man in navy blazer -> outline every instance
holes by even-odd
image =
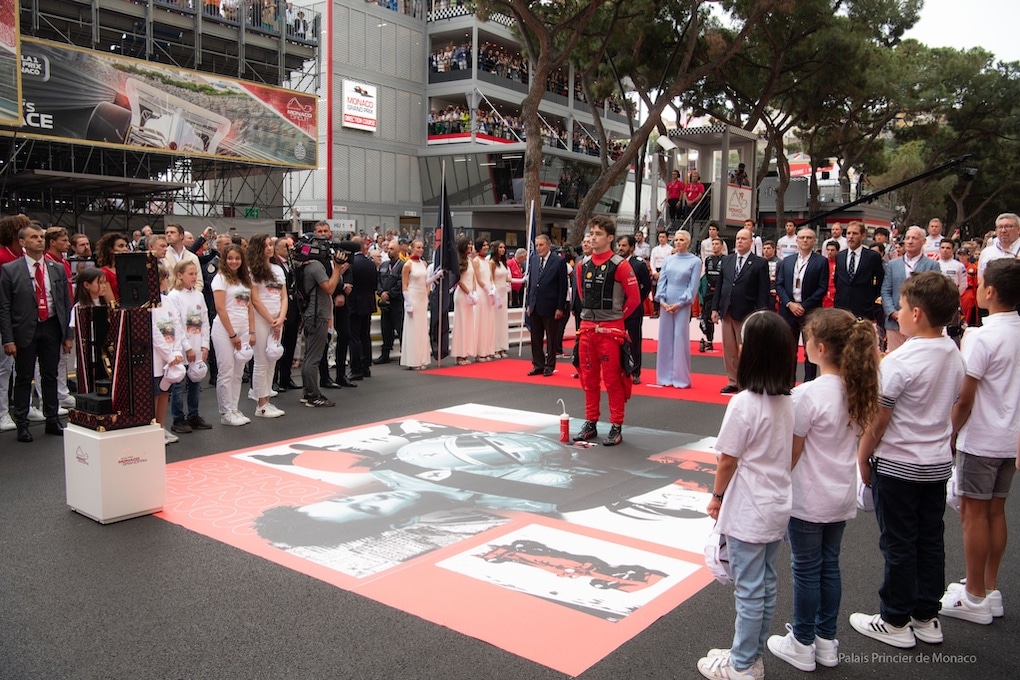
[[[44,258],[45,248],[44,232],[39,226],[24,226],[18,235],[25,255],[0,269],[0,333],[5,354],[14,357],[16,377],[11,415],[17,427],[17,441],[29,442],[33,439],[28,427],[28,413],[36,362],[39,366],[44,413],[46,417],[46,434],[63,435],[63,426],[58,417],[57,384],[57,369],[61,352],[69,352],[72,345],[72,332],[68,324],[71,305],[68,280],[63,264]]]
[[[547,235],[541,234],[535,238],[535,253],[529,262],[528,271],[527,308],[530,326],[533,369],[529,372],[528,376],[543,375],[549,378],[555,370],[556,349],[558,345],[559,321],[565,315],[568,308],[567,291],[567,269],[565,259],[551,252],[551,240]]]
[[[847,309],[860,319],[875,320],[880,309],[876,302],[881,293],[882,284],[884,279],[884,264],[879,254],[863,246],[865,230],[864,224],[859,221],[851,221],[847,227],[846,233],[847,247],[837,253],[835,268],[835,293],[834,304],[836,308]]]
[[[729,383],[720,391],[726,395],[738,392],[737,377],[738,349],[743,320],[753,312],[767,308],[770,285],[767,260],[751,252],[753,235],[749,229],[741,229],[737,234],[735,252],[723,258],[717,290],[712,302],[712,323],[721,322],[724,364]]]
[[[371,376],[372,355],[371,332],[371,318],[377,307],[375,295],[379,276],[378,271],[368,252],[368,241],[361,236],[351,239],[361,247],[361,251],[353,255],[351,268],[353,289],[348,296],[348,305],[350,312],[350,324],[351,330],[349,347],[352,379],[357,380]]]
[[[883,310],[886,316],[885,324],[887,341],[887,351],[891,352],[903,344],[907,338],[899,331],[898,316],[900,309],[900,288],[909,276],[926,271],[942,271],[936,260],[926,257],[923,251],[927,238],[925,230],[918,226],[911,226],[906,231],[904,238],[904,256],[890,260],[886,267],[886,274],[881,291]]]
[[[796,237],[798,252],[787,256],[778,266],[775,286],[780,303],[779,314],[788,323],[794,336],[795,348],[801,341],[802,327],[808,313],[820,307],[828,286],[828,259],[814,250],[816,239],[815,232],[809,228],[801,228]],[[817,366],[805,357],[804,370],[804,380],[809,381],[817,377]]]

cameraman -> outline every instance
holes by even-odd
[[[345,370],[350,340],[350,311],[347,305],[347,300],[353,288],[349,262],[341,270],[342,277],[331,293],[333,301],[333,325],[336,336],[336,346],[335,355],[337,379],[333,380],[329,373],[329,366],[326,354],[328,343],[323,349],[323,355],[319,367],[319,384],[321,388],[336,389],[343,387],[358,387],[346,375]],[[327,241],[333,241],[333,233],[329,223],[323,220],[315,225],[314,235]],[[333,263],[329,263],[326,267],[328,275],[333,271]]]
[[[336,404],[323,396],[318,386],[316,375],[321,374],[320,365],[326,363],[325,354],[328,342],[328,326],[331,313],[335,316],[336,304],[334,294],[343,274],[349,268],[349,264],[336,262],[331,265],[329,274],[325,263],[311,258],[300,267],[299,282],[308,302],[302,317],[304,329],[305,346],[302,367],[303,401],[310,407],[332,407]],[[320,223],[315,226],[315,236],[328,241],[331,235],[328,223]],[[342,293],[336,297],[344,298]],[[328,366],[325,372],[328,378]]]

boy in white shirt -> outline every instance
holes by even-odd
[[[940,614],[982,624],[990,624],[995,616],[1003,616],[1002,596],[997,587],[996,579],[1007,541],[1007,528],[1004,508],[1018,459],[1016,445],[1020,431],[1020,363],[1016,358],[1020,343],[1020,317],[1014,312],[1020,300],[1020,260],[1002,259],[991,261],[978,282],[977,304],[990,312],[982,327],[970,330],[962,350],[967,369],[962,389],[952,415],[957,454],[957,492],[959,496],[967,577],[965,583],[952,583],[942,599]]]
[[[937,618],[944,581],[944,521],[946,483],[952,471],[951,414],[964,378],[964,361],[952,340],[943,334],[943,327],[954,317],[960,301],[957,287],[938,271],[915,273],[900,288],[900,330],[909,339],[880,363],[880,411],[861,439],[858,449],[858,463],[862,479],[872,490],[881,537],[880,546],[885,562],[885,579],[879,591],[881,606],[879,615],[852,614],[849,621],[857,632],[898,648],[913,648],[917,639],[930,643],[942,643],[943,635]]]

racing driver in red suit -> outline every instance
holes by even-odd
[[[609,403],[611,428],[603,443],[607,447],[621,443],[626,401],[631,397],[632,381],[621,365],[621,348],[628,337],[624,327],[624,319],[641,304],[639,287],[630,263],[617,255],[612,247],[616,231],[615,222],[609,217],[598,215],[590,219],[588,235],[594,252],[577,267],[577,287],[582,299],[581,322],[577,337],[580,382],[585,394],[585,423],[573,440],[584,441],[598,437],[597,426],[600,415],[600,381],[605,384]]]

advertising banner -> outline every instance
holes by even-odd
[[[20,123],[19,116],[20,104],[20,81],[18,65],[19,27],[18,0],[0,0],[0,124],[16,125]]]
[[[732,184],[727,184],[727,191],[728,197],[726,209],[726,220],[729,222],[738,222],[742,223],[744,220],[751,219],[751,188],[744,186],[739,186]]]
[[[18,134],[98,145],[127,147],[227,160],[312,169],[317,168],[317,103],[315,95],[76,48],[24,37],[21,44],[21,73],[23,92],[23,122]]]
[[[375,132],[377,128],[377,91],[375,86],[344,79],[343,84],[342,117],[342,126],[371,132]]]

